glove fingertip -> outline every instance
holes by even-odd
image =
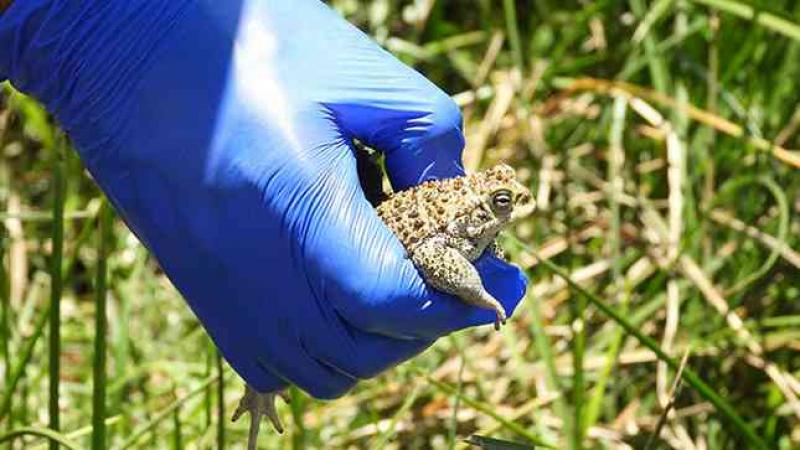
[[[528,278],[524,272],[518,267],[501,260],[493,255],[485,254],[475,263],[482,278],[484,285],[489,293],[501,302],[506,311],[508,317],[512,316],[517,307],[524,297],[527,289],[528,282]],[[490,314],[489,319],[486,323],[492,323],[494,319]]]
[[[258,362],[251,362],[249,355],[225,355],[231,366],[246,383],[258,392],[273,392],[288,387],[288,383],[271,372],[266,371]]]
[[[424,113],[418,117],[408,120],[403,124],[400,142],[386,148],[387,170],[393,187],[401,190],[421,183],[425,181],[459,176],[464,174],[461,158],[465,143],[463,131],[463,118],[460,110],[451,98],[436,87],[432,87],[433,93],[430,101],[424,103]]]

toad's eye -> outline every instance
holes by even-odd
[[[512,193],[508,190],[498,190],[492,194],[492,202],[495,209],[502,211],[509,210],[512,205]]]

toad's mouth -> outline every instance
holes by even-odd
[[[517,195],[516,204],[511,214],[509,221],[516,221],[531,215],[536,209],[536,202],[533,197],[529,192],[524,192]]]

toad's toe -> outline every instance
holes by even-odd
[[[288,402],[288,394],[284,392],[272,392],[261,394],[254,390],[248,385],[245,390],[245,394],[234,413],[232,419],[234,421],[238,420],[245,412],[250,412],[251,418],[247,446],[248,450],[256,450],[257,446],[257,439],[260,428],[261,419],[265,416],[269,419],[275,429],[279,433],[283,433],[284,429],[277,413],[275,402],[278,395]]]

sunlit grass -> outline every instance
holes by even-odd
[[[466,438],[552,445],[556,448],[800,448],[800,220],[800,88],[800,5],[790,1],[683,0],[563,1],[332,0],[347,17],[451,94],[465,112],[466,165],[470,170],[502,160],[511,163],[537,196],[539,211],[501,239],[513,261],[525,268],[531,279],[527,297],[503,332],[474,328],[441,340],[427,352],[332,402],[317,402],[294,388],[291,405],[278,406],[289,431],[282,437],[262,431],[261,448],[403,448],[466,449]],[[245,448],[247,423],[230,423],[228,415],[242,391],[239,378],[219,360],[203,330],[156,264],[121,222],[108,214],[101,195],[44,110],[6,86],[0,98],[0,256],[0,448],[9,450],[58,448]],[[688,352],[681,390],[671,394],[680,358]]]

